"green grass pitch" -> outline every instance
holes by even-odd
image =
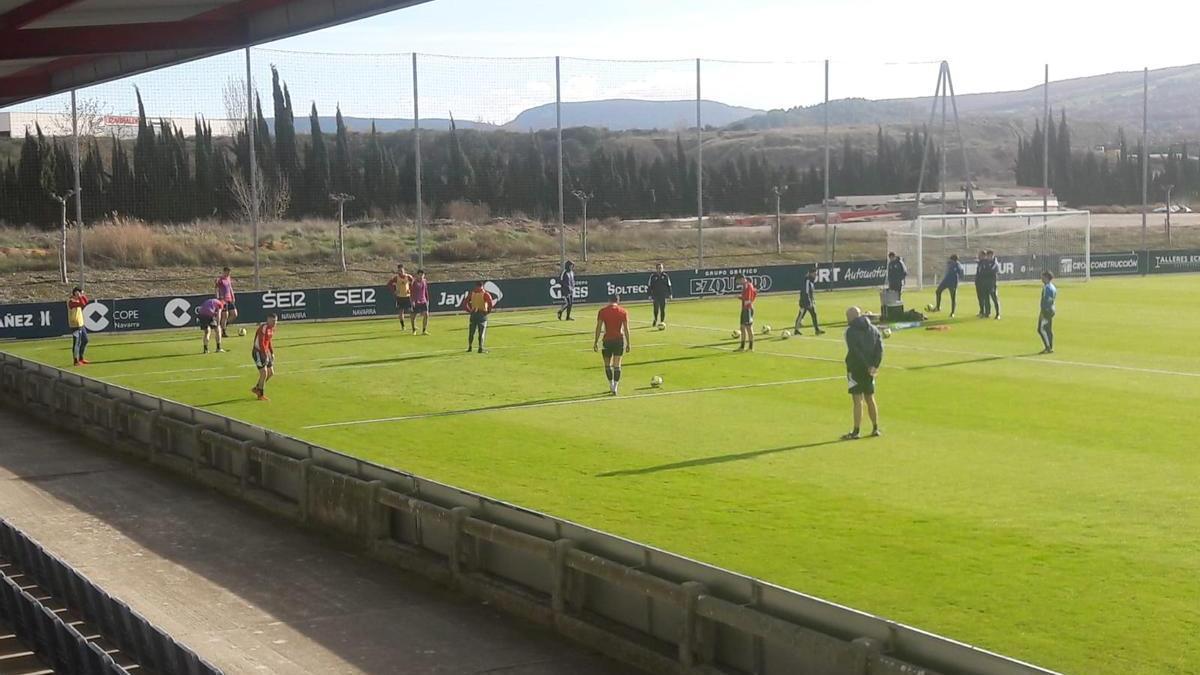
[[[876,291],[826,293],[817,299],[830,333],[780,340],[796,313],[794,295],[760,298],[757,322],[774,326],[752,355],[731,352],[738,301],[732,297],[672,304],[666,332],[648,329],[649,306],[632,305],[633,349],[626,359],[621,397],[609,399],[599,356],[590,351],[596,306],[578,307],[576,322],[556,322],[553,310],[499,312],[491,318],[488,355],[465,354],[465,317],[435,316],[428,338],[400,333],[394,319],[281,325],[276,339],[278,362],[268,404],[251,400],[250,338],[229,339],[231,353],[201,355],[199,331],[93,336],[87,374],[280,430],[382,463],[544,511],[1030,661],[1073,673],[1194,673],[1200,671],[1200,443],[1192,423],[1200,407],[1200,276],[1163,276],[1060,284],[1057,354],[1044,357],[1034,328],[1039,284],[1005,285],[1003,320],[975,320],[972,287],[964,287],[961,316],[945,331],[903,330],[888,340],[878,393],[885,436],[838,443],[851,422],[843,369],[842,312],[853,302],[873,307]],[[69,342],[61,339],[4,345],[10,351],[58,366],[70,366]],[[926,305],[932,293],[907,293],[909,304]],[[663,389],[648,387],[653,375],[665,377]]]

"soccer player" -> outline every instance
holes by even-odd
[[[609,296],[609,303],[598,311],[594,337],[593,351],[600,351],[600,341],[603,332],[603,345],[602,356],[611,394],[617,396],[621,373],[621,366],[623,355],[631,350],[631,343],[628,325],[628,312],[620,306],[620,296],[615,293]]]
[[[880,436],[877,404],[875,398],[875,378],[881,364],[883,355],[882,337],[879,331],[862,312],[859,307],[851,307],[846,310],[847,326],[845,337],[847,348],[847,354],[845,358],[849,391],[853,401],[853,430],[842,436],[842,440],[854,440],[859,438],[864,402],[873,426],[871,436]]]
[[[71,295],[67,301],[68,313],[68,324],[71,330],[73,366],[89,365],[91,363],[85,357],[86,349],[89,341],[84,313],[84,308],[89,304],[89,300],[80,287],[76,286],[72,290]]]
[[[210,333],[216,333],[216,352],[221,353],[225,352],[222,345],[223,332],[219,325],[225,313],[225,305],[222,300],[215,298],[208,298],[199,308],[197,314],[200,327],[203,333],[203,353],[207,354],[209,350]]]
[[[416,277],[411,287],[411,292],[413,304],[412,329],[413,334],[417,334],[416,318],[418,314],[422,317],[422,324],[421,335],[428,335],[429,309],[429,299],[428,294],[429,286],[424,269],[418,269]]]
[[[753,322],[754,310],[754,305],[757,295],[757,290],[744,274],[736,274],[735,280],[741,289],[740,298],[741,302],[740,325],[740,344],[738,351],[747,351],[747,340],[749,345],[748,350],[753,352],[754,344]]]
[[[653,317],[652,328],[660,323],[665,325],[666,317],[666,307],[668,299],[672,297],[673,291],[669,275],[664,270],[663,263],[658,263],[648,282],[648,288],[653,306]]]
[[[265,385],[274,376],[274,355],[272,343],[278,318],[276,314],[271,313],[266,316],[266,322],[258,326],[254,338],[254,343],[252,349],[252,359],[259,373],[257,384],[251,390],[261,402],[269,400],[265,394]]]
[[[935,312],[941,311],[943,292],[949,291],[951,305],[950,318],[955,317],[957,305],[957,289],[960,281],[965,275],[965,270],[956,253],[949,257],[943,277],[936,291],[936,301]]]
[[[998,297],[998,283],[1000,271],[1000,266],[993,250],[989,249],[986,252],[989,272],[988,273],[988,283],[985,290],[990,307],[994,308],[994,320],[1000,320],[1000,303]]]
[[[1038,321],[1038,333],[1044,343],[1044,348],[1041,354],[1053,354],[1054,348],[1053,319],[1056,313],[1057,287],[1053,284],[1054,274],[1045,270],[1042,274],[1043,289],[1041,294],[1040,309]]]
[[[227,328],[228,323],[236,321],[238,314],[230,268],[227,266],[223,268],[221,276],[215,282],[215,299],[220,300],[223,306],[222,314],[218,318],[219,329],[222,337],[228,337]]]
[[[467,354],[472,351],[476,333],[478,333],[478,353],[482,354],[487,352],[484,345],[488,316],[494,308],[494,300],[491,294],[484,288],[486,282],[478,281],[474,289],[470,291],[464,299],[463,310],[469,313],[468,349]]]
[[[799,312],[794,323],[794,331],[796,335],[801,335],[802,320],[807,315],[811,316],[814,329],[817,335],[822,335],[826,331],[820,330],[818,317],[815,308],[815,281],[818,274],[815,267],[807,272],[800,294],[799,303]]]
[[[977,253],[976,268],[974,283],[978,301],[979,311],[976,318],[986,318],[990,316],[990,304],[987,291],[987,278],[988,270],[986,250],[982,249]]]
[[[563,297],[563,304],[557,312],[557,316],[559,320],[563,320],[565,312],[565,317],[567,321],[574,320],[571,316],[571,312],[573,308],[575,283],[574,263],[571,261],[566,261],[562,272],[559,277],[560,287],[560,291]]]
[[[399,264],[396,269],[396,273],[392,276],[387,285],[395,298],[401,329],[405,330],[405,313],[412,313],[411,287],[413,283],[413,277],[406,272],[404,264]],[[415,323],[415,313],[412,318]]]
[[[903,288],[908,272],[905,264],[901,258],[894,252],[889,252],[886,272],[888,289],[894,291],[898,294],[902,293]]]

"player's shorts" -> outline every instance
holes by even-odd
[[[428,303],[415,303],[412,308],[413,313],[418,314],[425,314],[429,312]]]
[[[470,325],[477,326],[486,326],[488,318],[488,313],[480,311],[475,311],[470,314]]]
[[[411,297],[403,297],[397,296],[395,299],[397,308],[402,311],[412,310],[412,302]]]
[[[851,394],[871,395],[875,393],[875,378],[866,371],[857,369],[847,369],[848,392]]]
[[[740,321],[740,325],[751,325],[753,322],[754,313],[753,308],[745,308],[745,307],[741,310]]]
[[[623,356],[625,352],[625,343],[623,337],[610,340],[606,339],[602,342],[602,355],[606,358],[619,356]]]
[[[202,315],[198,315],[199,328],[202,330],[206,330],[215,326],[216,322],[216,317]]]
[[[273,367],[273,354],[269,353],[265,353],[257,349],[252,349],[252,357],[256,367],[260,369],[270,368]]]
[[[236,311],[237,307],[236,306],[236,302],[232,300],[223,300],[224,306],[224,310],[229,311]]]

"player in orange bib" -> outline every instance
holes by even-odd
[[[753,351],[754,347],[754,335],[753,328],[754,306],[757,295],[757,290],[747,277],[743,274],[739,274],[734,278],[741,288],[740,341],[739,351],[746,351],[748,341],[748,350]]]
[[[593,349],[601,352],[610,389],[611,395],[617,395],[621,374],[622,356],[631,350],[627,311],[619,305],[620,299],[619,295],[615,293],[609,296],[609,304],[599,310],[595,329]],[[601,351],[601,337],[603,333],[603,348]]]
[[[266,322],[258,326],[255,335],[252,350],[252,358],[259,373],[258,382],[251,390],[261,402],[268,400],[265,394],[265,384],[274,376],[274,362],[273,337],[275,333],[277,321],[277,315],[272,313],[267,315]]]

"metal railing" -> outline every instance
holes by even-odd
[[[1048,675],[1050,671],[920,630],[565,521],[349,456],[276,432],[167,400],[0,353],[0,400],[59,425],[68,424],[90,438],[312,528],[356,544],[377,559],[429,577],[652,673],[851,674],[903,674]]]

